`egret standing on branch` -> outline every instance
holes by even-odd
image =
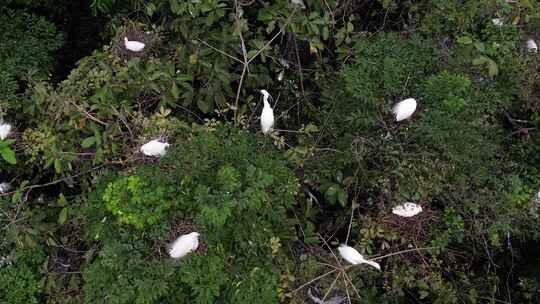
[[[131,51],[136,52],[140,52],[144,49],[145,45],[144,43],[137,41],[129,41],[127,37],[124,37],[125,48]]]
[[[260,90],[260,93],[263,94],[263,98],[264,106],[260,117],[261,127],[263,134],[267,134],[272,128],[274,124],[274,118],[273,109],[272,109],[270,104],[267,99],[273,100],[269,93],[265,90]]]
[[[341,244],[338,248],[338,250],[343,259],[344,259],[348,262],[354,265],[361,264],[367,264],[379,270],[380,270],[380,265],[376,262],[368,260],[365,259],[357,250],[352,247],[348,246],[344,244]]]
[[[397,103],[393,108],[393,112],[395,116],[395,118],[397,122],[410,118],[415,111],[417,106],[417,104],[416,100],[412,98],[409,98],[404,100]]]

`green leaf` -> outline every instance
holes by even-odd
[[[176,83],[173,83],[171,90],[171,92],[172,96],[176,99],[178,99],[180,95],[180,92],[178,86],[177,87]]]
[[[54,168],[56,173],[61,173],[62,169],[62,165],[61,164],[60,159],[55,159],[54,162]]]
[[[17,164],[16,159],[14,151],[10,148],[8,147],[4,147],[0,152],[0,153],[5,161],[11,164]]]
[[[494,76],[498,75],[499,71],[498,66],[496,62],[490,59],[489,58],[488,65],[488,74],[490,77],[494,77]]]
[[[64,207],[61,211],[58,217],[58,224],[62,225],[66,222],[68,214],[68,210],[67,207]]]
[[[57,201],[59,205],[59,206],[63,207],[67,206],[67,201],[64,195],[63,194],[62,192],[59,196],[58,201]]]
[[[197,104],[199,108],[203,113],[207,113],[209,112],[211,107],[210,104],[207,99],[201,98],[200,97],[197,101]]]
[[[462,36],[458,38],[457,39],[457,43],[464,45],[468,45],[472,43],[473,42],[471,38],[467,36]]]
[[[96,139],[95,136],[85,138],[81,144],[82,148],[88,148],[95,144]]]
[[[346,206],[348,197],[347,193],[344,189],[340,187],[337,192],[337,199],[341,206],[344,207]]]
[[[483,52],[485,51],[485,47],[484,43],[480,42],[476,42],[475,41],[474,46],[478,51]]]
[[[486,57],[484,56],[480,56],[476,58],[472,61],[473,65],[481,65],[485,64],[490,60]]]

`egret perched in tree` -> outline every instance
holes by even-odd
[[[416,100],[412,98],[408,98],[395,104],[393,108],[393,112],[395,116],[396,121],[401,121],[410,118],[415,111],[417,106],[417,104]]]
[[[414,203],[413,203],[408,202],[401,205],[399,205],[393,208],[392,211],[393,214],[403,217],[411,217],[416,215],[422,212],[422,208],[421,206]]]
[[[302,0],[291,0],[291,3],[294,5],[298,6],[302,9],[305,9],[306,7]]]
[[[169,146],[169,144],[165,142],[160,142],[160,141],[156,139],[150,141],[142,146],[141,145],[140,151],[144,154],[148,156],[161,156],[165,155],[166,150]]]
[[[338,250],[343,259],[344,259],[348,262],[354,265],[359,264],[367,264],[379,270],[380,270],[380,265],[374,261],[366,260],[357,250],[352,247],[348,246],[344,244],[341,244],[338,248]]]
[[[137,41],[129,41],[127,37],[124,37],[124,40],[125,48],[131,51],[136,52],[140,52],[145,48],[145,44],[141,42]]]
[[[4,123],[0,121],[0,139],[2,140],[6,139],[11,131],[11,127],[12,128],[10,124]]]
[[[6,193],[11,189],[11,185],[9,183],[5,182],[1,183],[0,184],[0,194],[2,194]]]
[[[536,43],[533,39],[528,39],[526,43],[526,47],[529,53],[537,53],[538,49],[538,47]]]
[[[198,240],[199,232],[193,232],[188,234],[183,235],[178,238],[170,245],[169,254],[173,259],[179,259],[185,256],[192,251],[195,251],[198,247],[199,243]]]
[[[504,24],[504,19],[499,17],[500,18],[494,18],[492,19],[492,23],[496,26],[503,26]]]
[[[260,117],[261,127],[263,134],[267,134],[272,128],[274,123],[274,118],[273,109],[272,109],[270,104],[267,99],[273,100],[270,94],[265,90],[260,90],[260,93],[263,94],[263,98],[264,106]]]

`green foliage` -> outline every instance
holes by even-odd
[[[148,182],[142,180],[136,176],[129,176],[117,180],[109,184],[103,195],[103,200],[108,210],[117,217],[120,223],[130,224],[141,230],[146,225],[152,225],[159,221],[164,217],[167,210],[171,208],[170,198],[167,195],[167,188],[160,186],[155,186]]]
[[[39,303],[41,288],[39,269],[41,265],[45,260],[46,256],[42,249],[39,248],[35,249],[18,250],[17,255],[11,263],[7,265],[0,266],[0,302],[14,304],[35,304]]]
[[[538,59],[520,47],[525,38],[537,38],[534,16],[538,17],[538,5],[529,1],[470,0],[460,1],[304,1],[304,7],[287,0],[266,1],[92,0],[89,8],[109,24],[101,36],[112,41],[79,61],[66,80],[56,83],[50,80],[54,52],[63,42],[55,27],[41,15],[54,15],[57,23],[67,2],[60,2],[56,11],[51,1],[8,0],[9,9],[0,19],[5,28],[0,55],[0,116],[16,126],[9,140],[0,141],[1,179],[12,184],[15,192],[0,195],[0,252],[14,252],[14,261],[26,254],[24,248],[46,247],[37,263],[18,262],[0,268],[0,287],[0,302],[103,303],[307,303],[307,281],[324,295],[329,287],[371,303],[475,303],[492,302],[533,303],[535,285],[529,274],[518,267],[539,235],[540,206],[534,197],[540,186],[540,140],[536,129],[540,118]],[[382,271],[366,271],[363,266],[347,268],[347,276],[321,276],[335,260],[328,249],[346,241],[368,257],[381,256]],[[275,98],[276,130],[263,137],[258,135],[259,89],[268,89]],[[200,248],[177,262],[169,258],[166,247],[179,235],[193,231],[200,232]],[[171,145],[165,156],[158,159],[143,158],[138,147],[152,138],[166,139]],[[412,118],[396,123],[391,106],[409,96],[419,101]],[[391,207],[408,201],[421,204],[424,211],[413,218],[401,218],[392,214]],[[144,53],[132,54],[123,49],[123,35],[143,36],[149,47]],[[491,18],[503,17],[503,26],[494,25]],[[80,12],[66,12],[67,21]],[[41,278],[41,267],[47,268],[47,277]]]
[[[44,18],[30,14],[4,9],[0,9],[0,27],[4,30],[0,34],[0,40],[2,43],[0,46],[0,71],[0,99],[9,102],[9,105],[15,109],[20,109],[15,101],[17,96],[24,87],[19,87],[18,81],[24,80],[29,74],[38,79],[46,79],[50,71],[54,64],[54,53],[63,45],[63,36],[58,33],[55,26]]]
[[[104,246],[98,257],[85,272],[85,302],[92,303],[108,295],[111,303],[148,303],[164,297],[178,299],[188,295],[192,303],[233,302],[237,299],[257,299],[262,303],[276,303],[279,273],[273,266],[278,260],[272,255],[271,238],[278,236],[283,242],[292,238],[291,226],[286,224],[288,211],[292,206],[298,187],[297,182],[278,154],[272,151],[256,151],[257,142],[252,136],[236,129],[220,126],[213,130],[203,128],[196,130],[183,144],[171,146],[159,165],[144,165],[137,169],[134,176],[116,178],[92,196],[98,199],[90,203],[81,213],[83,217],[89,219],[87,234],[91,240],[100,240]],[[180,218],[191,218],[201,233],[201,240],[207,251],[202,255],[193,253],[182,261],[182,266],[178,269],[167,257],[157,258],[153,243],[165,241],[172,226]],[[115,214],[121,222],[133,224],[139,229],[135,230],[107,221],[107,212]],[[161,281],[151,294],[146,294],[146,289],[155,284],[154,280]],[[126,286],[129,281],[141,282],[132,286]],[[99,202],[99,197],[103,197],[104,205]],[[98,275],[104,272],[108,275]]]
[[[342,73],[346,90],[354,97],[355,101],[343,100],[343,107],[337,107],[341,114],[348,114],[344,121],[352,123],[347,127],[354,127],[363,128],[372,127],[379,117],[380,113],[388,113],[390,105],[408,96],[412,92],[410,84],[414,83],[430,71],[433,58],[432,41],[424,39],[417,35],[413,35],[405,40],[396,33],[379,33],[372,39],[361,39],[354,46],[356,60],[355,64],[345,66]]]
[[[13,140],[7,139],[9,140],[0,140],[0,155],[2,156],[3,160],[13,165],[16,164],[16,158],[15,153],[11,147],[10,147],[14,142],[14,140]]]

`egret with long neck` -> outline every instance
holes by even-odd
[[[263,134],[267,134],[272,128],[274,124],[274,117],[273,110],[268,100],[269,98],[272,99],[271,95],[265,90],[260,90],[260,93],[263,94],[263,100],[264,106],[260,117],[261,127]]]

